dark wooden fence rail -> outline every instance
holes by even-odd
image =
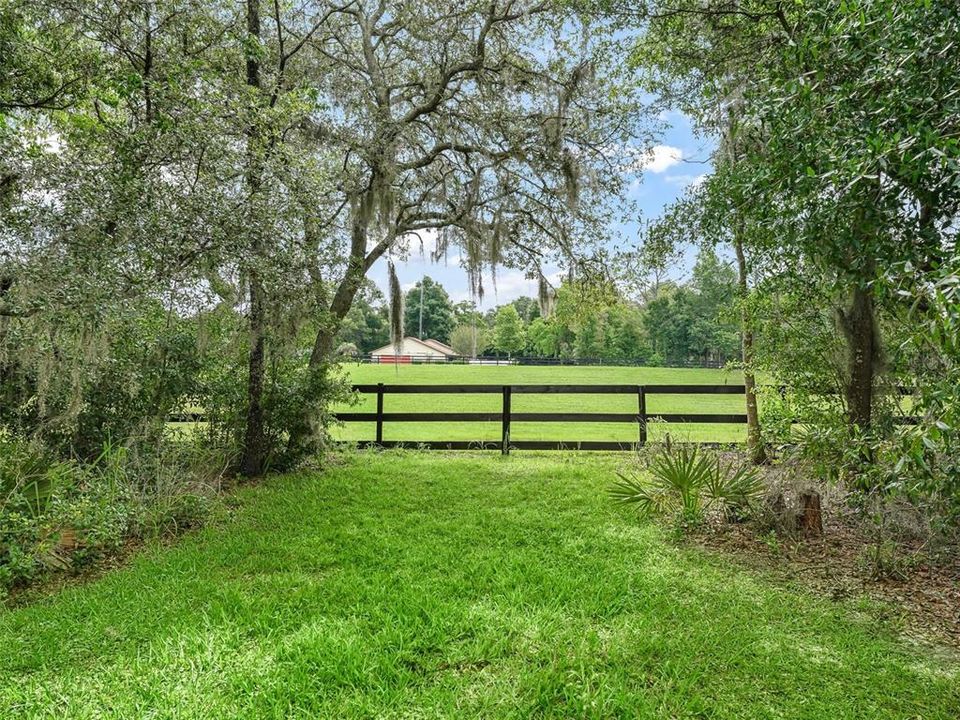
[[[652,395],[744,395],[745,387],[740,385],[472,385],[361,384],[352,386],[355,392],[376,395],[376,412],[337,412],[334,417],[343,422],[376,422],[375,440],[357,442],[358,447],[394,447],[411,446],[448,450],[499,449],[505,455],[512,449],[548,450],[565,449],[594,450],[631,450],[647,443],[647,429],[649,421],[672,423],[713,423],[746,424],[746,414],[650,413],[647,408],[647,396]],[[511,422],[580,422],[633,423],[637,424],[637,442],[567,440],[563,441],[517,441],[511,439]],[[514,394],[557,394],[634,395],[637,401],[637,413],[512,412],[511,401]],[[501,439],[497,441],[447,441],[383,440],[383,427],[385,422],[398,423],[427,422],[501,422]],[[494,394],[502,396],[501,412],[384,412],[384,399],[387,394]],[[170,416],[170,422],[205,422],[204,413],[182,412]],[[899,424],[916,424],[917,417],[903,416],[897,419]],[[913,392],[907,388],[898,388],[899,393],[905,395]]]
[[[377,395],[377,412],[336,412],[337,419],[346,422],[376,422],[376,440],[360,441],[357,445],[382,447],[415,446],[437,449],[498,449],[506,455],[513,449],[549,450],[558,449],[603,450],[630,450],[647,443],[647,424],[651,419],[671,423],[746,423],[746,414],[647,413],[647,396],[659,394],[736,394],[743,395],[746,389],[741,385],[425,385],[396,385],[378,384],[352,386],[357,393]],[[559,441],[516,441],[511,439],[511,422],[581,422],[632,423],[638,426],[637,442],[563,440]],[[594,412],[588,413],[512,412],[510,399],[517,394],[591,394],[632,395],[637,398],[637,413],[614,413]],[[387,422],[501,422],[501,441],[383,441],[383,425]],[[384,412],[384,397],[388,394],[499,394],[502,398],[501,412]]]

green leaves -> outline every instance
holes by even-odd
[[[453,304],[443,286],[426,275],[408,291],[405,297],[403,322],[406,335],[423,339],[435,339],[447,344],[454,326]]]
[[[703,454],[695,447],[672,451],[667,448],[656,455],[646,470],[649,480],[640,474],[630,475],[621,474],[609,491],[611,498],[617,502],[635,505],[643,518],[669,514],[690,522],[702,522],[708,511],[747,505],[762,493],[763,487],[756,469],[743,467],[734,469],[732,465],[723,466],[719,459]]]
[[[494,323],[493,334],[493,345],[499,351],[509,356],[522,350],[526,345],[526,335],[523,323],[515,306],[511,304],[502,306],[497,312]]]

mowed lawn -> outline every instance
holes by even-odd
[[[606,367],[485,366],[473,365],[354,365],[343,366],[347,375],[356,384],[542,384],[586,384],[609,385],[670,384],[742,385],[740,372],[709,369]],[[513,422],[511,430],[512,440],[619,441],[637,441],[638,425],[630,423],[545,423]],[[518,395],[512,397],[512,412],[592,412],[637,413],[637,395],[594,395],[574,394]],[[500,440],[500,423],[437,422],[388,423],[384,427],[384,440],[452,440],[483,441]],[[500,395],[436,395],[405,394],[385,396],[385,412],[500,412],[502,401]],[[647,413],[745,413],[743,395],[650,395],[647,401]],[[742,442],[746,436],[745,426],[733,424],[669,424],[652,421],[648,428],[648,439],[661,440],[668,431],[676,440],[704,442]],[[351,422],[336,430],[335,437],[345,440],[372,440],[375,436],[375,424]],[[360,395],[358,405],[339,409],[372,413],[376,408],[375,395]]]
[[[0,718],[626,718],[944,718],[960,718],[960,666],[946,654],[905,644],[865,612],[784,589],[720,559],[669,544],[655,527],[641,524],[630,509],[610,503],[605,494],[617,457],[568,453],[499,455],[390,452],[358,454],[326,472],[275,477],[235,494],[232,511],[171,547],[151,546],[124,568],[28,607],[0,612]]]

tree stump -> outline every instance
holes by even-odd
[[[812,491],[808,491],[800,493],[800,512],[798,520],[798,528],[805,536],[819,536],[823,534],[821,499],[819,493]]]

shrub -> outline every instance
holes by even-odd
[[[77,571],[107,554],[117,553],[130,538],[174,535],[201,523],[208,512],[212,498],[218,492],[225,469],[232,463],[230,454],[188,441],[153,440],[124,446],[107,443],[93,461],[58,461],[30,444],[7,440],[0,449],[0,598],[12,587],[35,581],[51,570]]]
[[[610,491],[612,498],[619,502],[636,505],[642,517],[668,515],[673,517],[678,525],[696,525],[702,523],[710,512],[720,511],[728,515],[747,505],[762,493],[762,484],[756,470],[746,467],[734,468],[731,463],[724,467],[720,460],[703,454],[695,447],[673,451],[669,444],[652,458],[644,472],[629,475],[621,474]]]
[[[182,397],[194,394],[204,355],[198,350],[197,323],[171,312],[155,299],[128,302],[98,316],[93,330],[71,316],[56,319],[49,328],[39,317],[11,327],[0,335],[0,428],[14,436],[38,441],[62,458],[76,457],[93,462],[107,439],[162,434],[167,414],[178,405]]]
[[[140,522],[143,530],[143,534],[152,537],[172,537],[192,528],[201,525],[209,513],[210,507],[210,496],[187,492],[179,495],[171,495],[146,507]]]
[[[7,440],[0,442],[0,505],[6,509],[36,515],[42,513],[53,495],[64,486],[74,481],[74,467],[72,463],[56,461],[44,448],[34,444],[20,443]]]
[[[349,385],[329,367],[318,371],[308,368],[303,357],[293,355],[272,357],[268,365],[263,400],[268,470],[273,471],[288,470],[318,451],[328,439],[327,430],[332,420],[329,408],[332,404],[350,398]],[[207,370],[197,402],[203,408],[208,419],[207,438],[213,445],[240,449],[243,445],[247,418],[246,356],[240,353]]]
[[[865,545],[857,556],[857,563],[861,571],[873,580],[906,580],[914,568],[917,562],[917,556],[906,553],[900,545],[893,540],[876,538],[875,540]]]

